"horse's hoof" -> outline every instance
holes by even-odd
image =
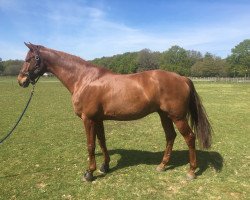
[[[161,165],[162,164],[158,165],[156,169],[158,172],[162,172],[166,171],[166,167]]]
[[[108,173],[109,169],[109,165],[107,164],[102,164],[102,165],[99,171],[100,171],[100,173],[104,174]]]
[[[90,182],[92,182],[94,180],[93,173],[93,172],[87,170],[84,175],[83,177],[83,181]]]
[[[187,173],[187,177],[186,175],[188,181],[190,181],[196,179],[196,175],[192,172]]]

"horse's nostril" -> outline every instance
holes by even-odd
[[[30,81],[27,79],[23,82],[22,88],[23,86],[25,88],[29,86]]]
[[[26,78],[22,78],[24,79],[18,79],[18,82],[20,86],[24,88],[29,86],[30,81]]]

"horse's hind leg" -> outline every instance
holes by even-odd
[[[182,119],[184,120],[178,120],[174,121],[175,124],[177,128],[183,136],[189,148],[189,153],[190,165],[190,169],[187,175],[187,178],[190,179],[194,179],[195,177],[195,171],[197,167],[196,157],[195,142],[195,135],[189,125],[187,119]]]
[[[167,165],[170,159],[175,138],[176,138],[176,134],[175,129],[174,129],[172,120],[169,118],[165,112],[160,111],[159,113],[162,125],[164,129],[167,145],[166,143],[166,147],[162,161],[158,167],[157,166],[157,171],[165,171]]]
[[[97,125],[98,130],[97,131],[97,136],[99,143],[100,146],[103,154],[104,156],[104,162],[101,167],[100,170],[101,173],[107,173],[109,170],[109,165],[110,159],[106,145],[105,131],[104,130],[103,122],[99,122]]]

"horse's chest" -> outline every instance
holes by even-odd
[[[91,94],[87,95],[76,94],[72,96],[72,101],[75,113],[79,116],[81,116],[83,114],[90,117],[96,115],[94,114],[98,112],[98,102],[96,102],[96,98],[92,97],[91,98]]]

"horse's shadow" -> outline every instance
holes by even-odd
[[[117,154],[121,156],[119,160],[117,161],[117,165],[109,170],[111,173],[117,170],[131,166],[134,166],[142,164],[151,165],[156,165],[160,163],[161,161],[163,156],[163,152],[153,152],[137,150],[113,149],[115,150],[110,150],[109,152],[111,156]],[[204,151],[198,150],[197,153],[198,170],[195,175],[200,175],[210,167],[214,168],[214,170],[218,172],[222,170],[223,166],[223,158],[218,152],[210,151]],[[183,150],[179,151],[173,151],[171,157],[170,161],[169,161],[167,169],[172,169],[185,165],[189,163],[189,159],[188,152],[187,150]]]

